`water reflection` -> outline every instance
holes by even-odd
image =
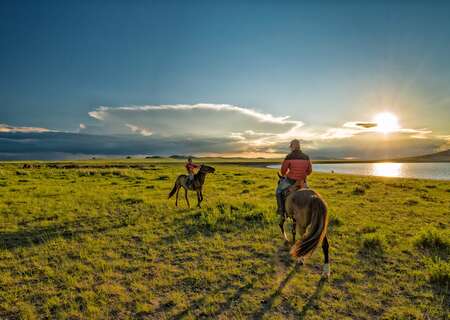
[[[372,175],[377,176],[394,177],[398,177],[402,176],[402,163],[373,163],[372,166]]]

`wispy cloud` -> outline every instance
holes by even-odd
[[[127,126],[132,132],[142,134],[140,135],[147,136],[151,136],[153,133],[148,128],[144,128],[130,124],[126,124],[126,128]]]
[[[175,105],[155,105],[133,106],[114,107],[102,106],[98,107],[96,110],[89,112],[90,116],[99,120],[105,120],[105,119],[109,112],[124,111],[137,112],[169,110],[179,111],[200,110],[231,112],[241,113],[240,114],[255,118],[262,122],[284,124],[292,124],[298,126],[302,126],[303,122],[294,120],[290,120],[290,116],[282,116],[276,117],[271,114],[259,112],[255,110],[227,104],[195,104],[191,105],[185,104],[179,104]]]
[[[0,132],[6,133],[9,132],[15,133],[16,132],[28,133],[33,132],[46,132],[55,131],[46,128],[34,127],[18,127],[5,124],[0,124]]]
[[[302,121],[292,119],[288,116],[276,116],[251,109],[227,104],[200,104],[184,105],[160,105],[128,106],[116,107],[100,106],[88,114],[100,124],[104,134],[125,134],[122,128],[128,128],[133,133],[149,136],[150,134],[163,137],[180,137],[196,139],[208,137],[221,138],[229,138],[235,141],[250,146],[269,146],[288,139],[298,135],[299,130],[304,126]],[[87,127],[85,133],[91,129]],[[98,125],[95,130],[99,129]]]

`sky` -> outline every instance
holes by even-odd
[[[450,18],[450,2],[440,1],[242,1],[2,1],[0,5],[0,159],[61,159],[94,156],[157,155],[178,154],[275,157],[287,153],[290,139],[296,138],[302,140],[302,148],[314,158],[347,158],[376,159],[424,154],[448,149],[450,144]]]

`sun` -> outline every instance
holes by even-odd
[[[378,114],[374,116],[374,121],[376,124],[375,130],[382,133],[387,134],[395,131],[401,128],[398,122],[398,118],[393,114],[389,112],[383,112]]]

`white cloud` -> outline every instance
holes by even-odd
[[[122,128],[127,128],[135,133],[145,135],[153,134],[157,136],[168,137],[182,137],[186,139],[205,138],[230,138],[236,141],[240,141],[250,146],[271,145],[298,135],[299,130],[303,125],[302,121],[292,119],[288,116],[276,116],[251,109],[225,104],[202,104],[184,105],[165,105],[151,106],[153,105],[116,107],[100,106],[88,114],[100,123],[105,134],[125,134]]]
[[[126,124],[126,128],[127,126],[132,132],[142,134],[140,135],[147,136],[151,136],[153,134],[148,128],[144,128],[130,124]]]
[[[0,132],[4,133],[11,132],[15,132],[29,133],[36,132],[34,133],[44,132],[48,132],[55,131],[46,128],[34,127],[18,127],[12,126],[5,124],[0,124]]]
[[[106,114],[110,111],[118,111],[118,110],[135,112],[144,111],[173,110],[183,111],[190,110],[206,110],[232,112],[236,112],[257,119],[262,122],[285,124],[289,123],[298,126],[304,125],[301,121],[289,120],[290,116],[286,116],[276,117],[267,113],[262,113],[251,109],[225,104],[196,104],[192,105],[182,104],[176,105],[163,105],[155,106],[151,105],[139,106],[109,107],[105,106],[101,106],[96,110],[88,113],[92,117],[100,120],[104,120]]]
[[[94,132],[98,134],[127,134],[131,132],[143,136],[149,136],[153,139],[170,139],[181,143],[189,141],[227,141],[223,152],[244,152],[249,153],[286,152],[289,141],[294,138],[300,139],[305,147],[310,150],[333,152],[344,150],[352,150],[352,154],[345,155],[350,156],[357,153],[358,148],[364,150],[362,154],[374,154],[388,147],[387,140],[398,149],[408,150],[416,145],[420,145],[422,150],[431,150],[446,142],[441,138],[433,136],[431,130],[424,129],[403,128],[399,125],[386,135],[381,132],[374,121],[348,121],[339,126],[317,127],[304,125],[303,121],[286,116],[274,115],[238,106],[223,104],[180,104],[178,105],[151,105],[114,107],[100,106],[88,114],[97,121],[97,126],[87,126],[86,132]],[[213,147],[220,150],[220,144]]]

